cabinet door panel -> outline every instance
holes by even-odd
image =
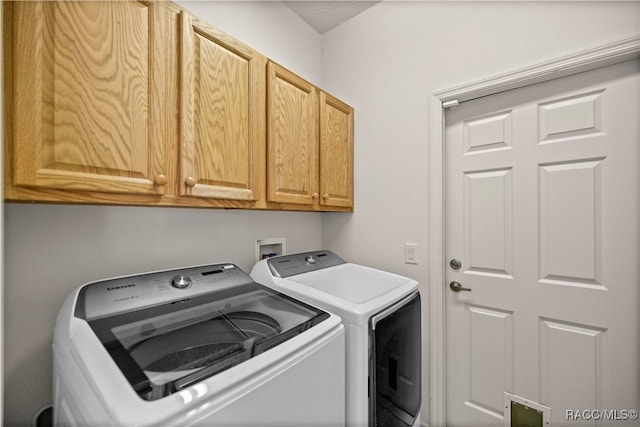
[[[154,89],[163,86],[163,74],[156,71],[155,57],[164,42],[153,32],[160,13],[156,5],[139,1],[116,2],[17,2],[14,6],[14,134],[14,181],[14,185],[123,193],[163,194],[166,177],[160,177],[156,186],[155,177],[166,174],[164,160],[166,146],[161,132],[151,126],[162,119],[162,104],[155,98]]]
[[[318,197],[318,185],[317,92],[314,86],[280,66],[270,62],[268,66],[268,112],[269,122],[267,142],[268,152],[267,178],[268,200],[274,202],[313,205]]]
[[[264,78],[259,74],[264,73],[265,59],[256,52],[215,29],[193,22],[189,15],[182,11],[182,96],[183,126],[181,152],[182,157],[181,176],[181,194],[202,197],[243,200],[256,200],[259,196],[257,189],[258,179],[256,166],[259,161],[258,151],[264,143],[263,133],[264,113]]]
[[[320,98],[320,189],[322,206],[343,207],[353,207],[353,108],[321,91]]]

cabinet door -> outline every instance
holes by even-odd
[[[181,51],[181,104],[182,115],[181,168],[181,194],[199,197],[240,200],[258,200],[260,193],[258,189],[260,165],[264,163],[264,157],[258,154],[260,149],[264,150],[265,90],[264,86],[266,58],[220,31],[196,22],[188,13],[181,11],[182,30]]]
[[[274,202],[313,205],[317,203],[318,195],[318,179],[317,92],[314,86],[277,64],[269,62],[267,67],[268,89],[268,121],[267,144],[267,189],[268,201]]]
[[[354,115],[353,108],[321,91],[320,96],[320,180],[321,206],[334,207],[353,207],[353,135]]]
[[[165,141],[160,123],[165,120],[163,100],[159,98],[167,81],[162,66],[164,44],[159,23],[161,6],[145,1],[95,2],[76,1],[46,2],[15,2],[12,6],[13,28],[12,55],[13,184],[19,186],[140,194],[163,194],[166,182]]]

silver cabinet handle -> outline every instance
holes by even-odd
[[[456,281],[452,281],[449,285],[450,289],[455,292],[468,291],[472,291],[470,290],[472,289],[463,287],[462,284]]]

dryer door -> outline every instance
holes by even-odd
[[[369,426],[395,426],[404,427],[414,425],[419,414],[421,405],[421,319],[420,296],[418,291],[371,318],[369,325],[370,344],[369,367],[370,388],[369,413]]]

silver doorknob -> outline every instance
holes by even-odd
[[[472,289],[463,287],[462,284],[456,281],[452,281],[449,285],[450,289],[455,292],[466,291],[472,291],[470,290]]]

